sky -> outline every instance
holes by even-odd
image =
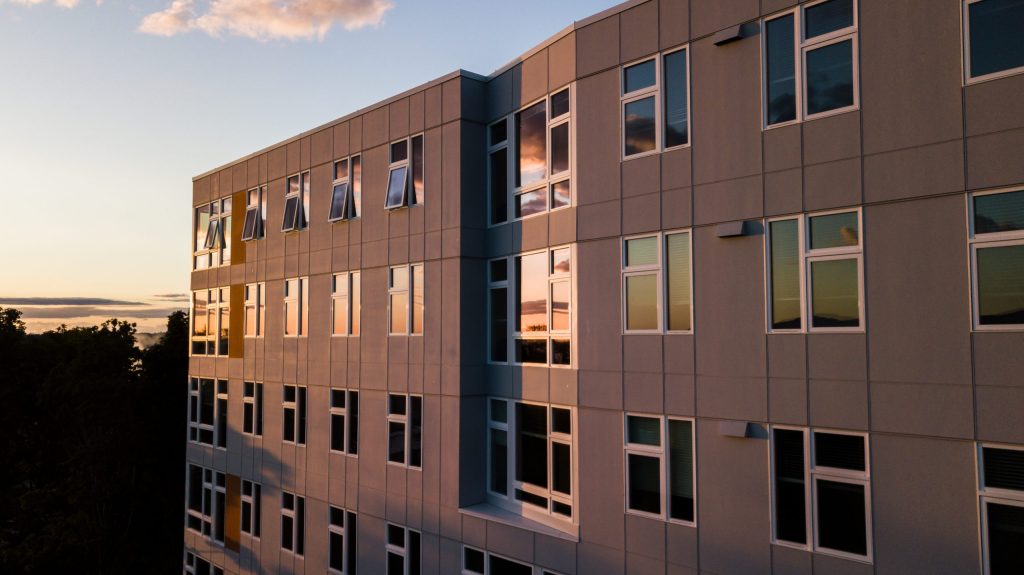
[[[137,322],[141,332],[162,331],[168,312],[189,306],[191,177],[460,68],[486,75],[575,21],[619,3],[607,0],[0,0],[0,251],[0,307],[20,308],[30,331],[41,331],[61,325],[92,325],[111,317]]]

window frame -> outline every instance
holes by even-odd
[[[387,560],[388,554],[394,554],[403,557],[403,575],[410,575],[411,572],[418,573],[422,573],[422,532],[408,527],[389,522],[385,522],[385,529],[384,539],[385,547],[385,572],[387,572]],[[388,529],[393,527],[403,530],[403,545],[400,547],[390,542],[388,538]],[[416,558],[412,556],[410,547],[411,537],[413,533],[418,537],[419,544]],[[420,563],[414,571],[411,567],[413,561]]]
[[[283,299],[282,303],[283,319],[282,325],[283,337],[287,338],[308,337],[308,293],[309,279],[307,275],[297,277],[285,278],[283,286]],[[288,308],[289,304],[297,305],[297,318],[296,333],[288,333]],[[293,294],[289,294],[289,282],[296,281],[297,293]]]
[[[193,291],[192,296],[189,317],[189,356],[229,357],[230,349],[230,319],[231,307],[229,286],[222,286]],[[201,336],[196,335],[195,330],[197,313],[195,308],[200,296],[205,293],[204,313],[206,320],[206,333]],[[204,353],[196,352],[196,344],[203,344]],[[220,336],[225,329],[229,330],[225,336]],[[220,353],[222,344],[225,350]]]
[[[341,272],[332,274],[331,309],[331,337],[360,337],[361,318],[354,317],[361,312],[361,270]],[[346,310],[346,325],[339,334],[335,321],[337,305],[344,299]],[[347,291],[344,296],[340,295],[337,290],[339,282],[344,282]]]
[[[226,440],[230,430],[225,433],[220,432],[222,425],[227,428],[228,409],[222,407],[227,406],[228,392],[220,392],[221,383],[226,387],[228,380],[218,378],[206,378],[189,376],[189,402],[188,439],[189,443],[208,447],[223,451],[227,449]],[[209,424],[202,423],[202,406],[203,382],[209,382],[212,388],[213,422]],[[202,440],[202,435],[204,431],[210,432],[212,442],[208,443]]]
[[[298,232],[308,229],[311,220],[309,212],[311,208],[311,185],[310,180],[311,170],[307,169],[290,175],[285,178],[285,207],[291,198],[297,198],[296,211],[294,225],[290,226],[282,218],[281,232],[287,234],[287,233]],[[290,181],[294,178],[298,178],[298,192],[290,192]],[[287,215],[285,210],[283,217]]]
[[[418,204],[415,199],[415,186],[413,170],[413,140],[420,138],[423,155],[421,161],[424,171],[424,201],[425,199],[426,177],[426,156],[425,135],[422,131],[388,143],[388,156],[389,163],[385,188],[384,209],[389,212],[403,208],[409,208],[424,205],[425,201]],[[404,167],[406,171],[401,202],[393,205],[389,202],[390,183],[393,172]],[[399,160],[392,160],[391,155],[392,146],[403,142],[406,147],[406,158]]]
[[[331,185],[331,200],[328,207],[327,219],[329,223],[360,219],[362,203],[361,199],[362,167],[361,154],[353,154],[341,158],[335,159],[331,165],[333,179]],[[343,183],[346,187],[341,207],[342,215],[334,218],[330,217],[334,206],[334,188]],[[343,162],[346,166],[346,175],[338,178],[338,164]],[[358,176],[356,173],[358,165]]]
[[[195,533],[217,546],[223,547],[225,543],[223,536],[225,529],[225,514],[227,510],[226,497],[226,473],[192,463],[188,463],[186,467],[186,516],[185,525],[186,529]],[[201,491],[200,500],[200,509],[193,509],[189,503],[194,486],[191,473],[192,467],[200,470],[200,484],[197,488]],[[195,518],[199,523],[201,529],[197,530],[189,526],[189,518]],[[219,497],[224,503],[224,513],[217,513],[217,501]],[[218,528],[222,534],[222,539],[217,539],[217,535]]]
[[[979,279],[977,259],[978,249],[1018,246],[1024,245],[1024,229],[1011,231],[976,234],[975,227],[975,213],[974,198],[1007,193],[1024,193],[1024,188],[1018,187],[1008,187],[969,193],[965,194],[967,205],[968,252],[970,271],[971,329],[977,332],[1016,332],[1024,330],[1024,324],[998,324],[984,325],[980,323]]]
[[[619,66],[620,100],[619,106],[620,150],[620,162],[640,158],[662,152],[663,136],[663,106],[661,94],[663,61],[660,53],[633,60]],[[626,118],[625,109],[628,104],[649,98],[653,96],[654,102],[655,146],[653,150],[626,155],[626,129],[625,124]],[[655,67],[655,80],[653,85],[626,93],[626,69],[648,62],[653,60]]]
[[[403,425],[403,461],[399,462],[390,460],[390,442],[385,455],[386,464],[412,469],[422,469],[422,436],[424,408],[423,394],[414,394],[392,393],[387,394],[385,437],[390,441],[390,428],[392,423],[398,423]],[[415,465],[411,462],[414,440],[412,405],[415,398],[419,401],[420,419],[419,426],[420,430],[419,441],[420,465]],[[403,398],[405,409],[405,414],[391,413],[391,401],[393,397]]]
[[[253,539],[258,541],[261,537],[262,503],[262,485],[254,481],[246,479],[241,479],[239,514],[240,533],[248,536]],[[245,524],[243,510],[248,504],[250,511],[250,519],[249,524]],[[246,484],[249,488],[249,495],[246,495]]]
[[[243,381],[243,418],[242,433],[251,437],[262,437],[263,433],[263,382]],[[249,409],[252,413],[252,431],[246,431],[245,422],[245,414]],[[249,386],[252,386],[252,394],[249,393]]]
[[[298,557],[305,557],[305,497],[296,493],[283,490],[281,492],[281,504],[280,508],[281,516],[281,530],[282,540],[281,551]],[[292,534],[291,547],[285,547],[283,537],[283,525],[286,517],[291,519],[292,523]],[[291,508],[285,506],[285,496],[289,496],[293,499]]]
[[[694,331],[694,273],[693,246],[694,236],[690,227],[672,230],[635,234],[622,237],[620,243],[620,320],[623,335],[668,335],[683,334],[692,335]],[[686,233],[689,237],[688,245],[689,277],[689,308],[690,330],[669,330],[668,276],[665,272],[667,261],[667,237]],[[657,287],[656,296],[656,309],[658,325],[656,329],[628,329],[626,282],[626,277],[655,275]],[[627,266],[627,252],[626,245],[628,241],[654,237],[658,246],[657,263],[651,264]]]
[[[352,428],[358,425],[358,411],[359,391],[343,388],[329,388],[329,411],[331,438],[333,438],[335,416],[339,416],[343,428],[344,444],[340,451],[333,448],[332,440],[328,440],[328,449],[330,453],[354,457],[358,457],[358,437],[353,441]],[[345,399],[345,405],[341,407],[335,406],[333,399],[335,392],[341,393]]]
[[[266,213],[267,185],[263,184],[246,190],[246,201],[245,216],[243,219],[243,228],[241,236],[241,241],[246,242],[265,238],[266,224]],[[254,216],[253,233],[250,235],[245,233],[246,223],[251,212]]]
[[[1022,66],[974,77],[971,76],[970,65],[970,14],[969,9],[972,4],[978,3],[985,0],[961,0],[961,32],[962,48],[961,52],[962,64],[963,84],[965,87],[971,85],[1016,75],[1024,73],[1024,66]]]
[[[350,538],[356,537],[356,513],[342,507],[328,504],[327,517],[328,545],[327,544],[328,573],[346,575],[354,572],[353,566],[357,559],[349,552],[356,548],[350,542]],[[341,535],[343,544],[342,559],[343,568],[341,570],[331,567],[331,545],[330,540],[332,534]],[[331,516],[333,510],[338,510],[343,520],[343,525],[339,525],[333,522]]]
[[[192,270],[196,271],[230,265],[232,248],[230,232],[225,233],[225,227],[232,226],[233,201],[232,196],[228,195],[214,200],[202,203],[193,207]],[[206,208],[209,219],[202,246],[198,245],[197,237],[199,222],[199,211]],[[205,263],[200,266],[199,261],[205,257]],[[210,230],[214,231],[214,237],[210,235]],[[217,213],[212,213],[215,208]]]
[[[282,386],[282,443],[305,447],[308,439],[308,391],[306,386],[287,384]],[[286,439],[286,429],[284,425],[285,413],[289,410],[293,410],[293,440]],[[290,387],[295,389],[295,401],[286,400],[285,390]]]
[[[491,575],[491,569],[490,558],[494,557],[529,568],[533,575],[559,575],[557,572],[500,554],[491,552],[468,544],[462,544],[462,550],[460,554],[460,573],[463,575]],[[471,550],[482,554],[484,563],[484,568],[483,572],[470,570],[466,565],[466,550]]]
[[[698,503],[697,492],[697,428],[695,418],[640,412],[624,411],[623,416],[623,507],[626,514],[650,518],[689,527],[697,527],[697,507]],[[669,444],[670,421],[685,421],[691,425],[691,445],[692,463],[690,472],[693,489],[693,512],[694,520],[688,521],[671,517],[671,452]],[[657,514],[633,509],[629,507],[629,480],[628,461],[630,453],[651,457],[657,457],[659,461],[659,482],[661,511]],[[628,421],[630,417],[640,417],[659,420],[660,446],[654,446],[630,442],[628,435]]]
[[[266,286],[265,282],[256,282],[244,284],[244,321],[243,338],[251,339],[264,337],[264,324],[266,304]],[[250,332],[249,313],[252,309],[254,326],[251,334]]]
[[[424,262],[417,262],[402,265],[390,266],[387,280],[388,284],[387,310],[388,336],[411,336],[422,337],[426,314],[425,285],[419,287],[415,280],[417,267],[423,271],[423,283],[425,284],[425,275],[426,270]],[[392,295],[401,296],[402,293],[406,295],[405,332],[392,332],[392,302]],[[421,290],[423,295],[421,325],[421,331],[414,331],[415,325],[416,304],[415,297],[417,289]],[[407,288],[393,288],[393,273],[403,271],[407,276]]]
[[[1007,506],[1024,508],[1024,490],[1015,490],[1003,488],[987,487],[985,483],[984,466],[984,449],[989,448],[1024,452],[1024,446],[980,441],[975,445],[975,470],[977,478],[977,491],[981,552],[982,574],[990,575],[990,546],[988,528],[988,503]]]
[[[832,0],[815,0],[765,16],[760,19],[761,34],[760,39],[761,89],[761,119],[763,131],[801,123],[807,121],[859,110],[860,105],[859,18],[859,0],[852,0],[852,10],[853,22],[851,26],[809,39],[805,38],[804,14],[807,9]],[[806,54],[810,51],[847,40],[852,40],[852,77],[853,101],[851,105],[809,115],[806,108],[807,100]],[[790,15],[794,16],[794,84],[796,117],[792,120],[768,124],[767,58],[767,35],[763,33],[767,22]]]

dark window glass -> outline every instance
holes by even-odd
[[[669,513],[671,518],[687,521],[694,521],[693,454],[692,421],[668,420],[670,497]]]
[[[795,120],[796,116],[795,44],[794,31],[794,15],[787,15],[765,23],[766,107],[766,121],[768,125]]]
[[[344,527],[345,513],[342,509],[335,507],[331,506],[329,511],[330,523],[331,525],[340,526]]]
[[[190,465],[189,470],[189,509],[202,513],[203,495],[202,476],[203,472],[202,468],[194,465]]]
[[[401,166],[390,171],[386,203],[386,208],[396,208],[405,205],[408,166]]]
[[[775,519],[776,539],[801,544],[807,543],[806,530],[806,493],[803,431],[775,428],[773,435],[775,506]]]
[[[1024,507],[1005,505],[986,501],[989,575],[1018,575],[1024,571]]]
[[[356,575],[357,571],[357,521],[355,513],[347,512],[347,531],[348,547],[347,552],[349,560],[347,575]]]
[[[389,444],[388,461],[403,464],[405,463],[405,424],[400,422],[388,422],[389,438]]]
[[[489,575],[532,575],[533,571],[532,567],[505,559],[497,556],[491,555],[489,559],[490,567]]]
[[[546,103],[542,101],[516,114],[516,152],[515,157],[516,169],[515,174],[517,187],[524,187],[544,180],[547,174],[546,126],[547,122],[546,113]]]
[[[866,471],[865,450],[865,440],[863,436],[815,432],[814,437],[814,461],[815,467],[828,467],[858,471]]]
[[[228,424],[227,417],[228,419],[227,400],[225,399],[218,399],[217,402],[218,413],[217,422],[217,447],[226,448],[226,445]]]
[[[857,260],[853,259],[813,261],[810,266],[812,293],[812,327],[859,327],[858,278]]]
[[[394,553],[388,552],[387,557],[387,575],[405,575],[404,570],[405,561],[403,556]]]
[[[800,273],[800,244],[798,219],[770,222],[771,320],[771,329],[801,329]]]
[[[690,284],[690,237],[688,233],[679,233],[666,236],[666,260],[668,323],[668,330],[687,331],[691,329]]]
[[[254,430],[253,423],[254,425],[254,414],[253,405],[249,403],[245,403],[243,406],[243,433],[252,434]]]
[[[490,262],[490,282],[499,282],[507,280],[507,259],[498,259]]]
[[[348,189],[348,183],[346,182],[334,186],[332,192],[332,197],[329,216],[332,220],[343,218],[345,215],[344,207]]]
[[[296,386],[284,386],[284,402],[295,402],[296,398]],[[286,287],[287,290],[287,284]]]
[[[624,152],[626,156],[647,152],[656,149],[655,108],[655,98],[652,96],[629,102],[624,105]]]
[[[571,466],[571,446],[561,443],[552,443],[552,490],[567,495],[571,495],[572,491],[571,486],[572,481]]]
[[[1014,231],[1024,230],[1024,190],[1014,192],[973,196],[974,220],[974,234],[981,234]]]
[[[853,40],[845,40],[833,44],[806,51],[807,114],[812,115],[854,105],[853,72]]]
[[[409,531],[409,575],[420,575],[421,568],[420,545],[420,533],[415,531]]]
[[[571,341],[566,339],[551,339],[551,346],[552,356],[551,363],[555,365],[571,365]]]
[[[819,547],[860,555],[867,555],[865,499],[865,486],[857,484],[852,484],[821,479],[816,479],[817,497],[818,541]]]
[[[283,439],[286,441],[295,441],[295,410],[292,408],[284,408],[283,413],[284,418],[283,433]]]
[[[508,315],[507,288],[495,288],[490,290],[491,306],[491,360],[501,362],[507,361],[508,344],[507,339]]]
[[[852,26],[854,22],[853,11],[853,0],[832,0],[820,3],[804,9],[805,38],[810,39]]]
[[[503,430],[492,429],[490,433],[491,437],[490,441],[491,475],[491,491],[502,494],[507,494],[507,477],[508,473],[507,456],[507,432]]]
[[[546,509],[549,501],[545,497],[527,492],[520,489],[515,489],[515,498],[520,501]]]
[[[343,535],[333,532],[329,532],[329,567],[338,571],[344,571],[344,541]]]
[[[388,523],[387,530],[387,543],[401,548],[405,548],[405,531],[402,527]]]
[[[491,420],[504,423],[507,422],[507,402],[503,400],[493,399],[490,401],[491,409]]]
[[[256,407],[256,428],[255,435],[262,436],[263,426],[263,384],[256,384],[256,391],[255,403]]]
[[[411,165],[413,191],[412,204],[421,205],[425,202],[424,174],[424,159],[423,136],[416,136],[411,139],[412,154]]]
[[[484,553],[478,550],[468,548],[464,548],[464,566],[465,570],[469,571],[483,575],[485,569],[484,562]]]
[[[983,455],[984,486],[990,488],[998,488],[1024,491],[1024,451],[984,447]]]
[[[859,242],[859,228],[857,212],[844,212],[835,214],[810,217],[810,246],[812,250],[851,246],[857,246]]]
[[[255,207],[247,209],[243,224],[243,230],[241,239],[244,241],[254,239],[256,232],[256,223],[258,215]]]
[[[552,184],[551,189],[552,197],[551,208],[553,209],[570,205],[571,203],[571,185],[570,180],[565,180]]]
[[[355,455],[358,453],[358,423],[359,401],[358,392],[349,392],[348,422],[349,446],[348,454]]]
[[[566,122],[551,128],[551,174],[555,175],[569,170],[569,123]]]
[[[547,363],[547,339],[542,339],[528,340],[518,339],[515,342],[516,361],[520,363]]]
[[[661,512],[660,471],[660,458],[632,453],[628,453],[627,458],[628,488],[628,505],[629,509],[657,514]]]
[[[406,415],[406,397],[402,395],[393,394],[389,396],[389,414],[394,415]]]
[[[552,408],[551,413],[552,420],[551,424],[552,432],[555,433],[572,434],[571,416],[571,412],[569,409],[561,408]]]
[[[516,407],[517,411],[516,476],[519,481],[544,488],[548,487],[547,407],[527,404],[517,403]]]
[[[306,444],[306,388],[302,387],[298,389],[298,400],[297,405],[298,413],[297,432],[298,438],[297,443],[302,444]]]
[[[507,148],[503,148],[490,154],[490,164],[491,170],[490,174],[491,196],[491,219],[492,223],[500,223],[506,221],[507,217],[507,156],[508,152]]]
[[[661,422],[659,418],[636,416],[627,416],[627,442],[637,444],[655,446],[661,446]]]
[[[490,144],[493,145],[499,144],[507,140],[507,121],[502,120],[490,126]]]
[[[282,225],[282,231],[291,231],[297,229],[298,211],[299,199],[297,195],[286,199],[286,203]]]
[[[422,397],[414,396],[410,398],[410,460],[409,464],[414,467],[421,467],[421,446],[422,424]]]
[[[251,523],[252,525],[252,511],[251,504],[244,500],[241,504],[241,531],[247,533],[252,533]]]
[[[970,67],[971,76],[976,77],[1024,66],[1024,43],[1020,40],[1024,29],[1024,0],[985,0],[969,5]]]
[[[547,208],[547,188],[540,188],[540,189],[518,195],[515,198],[515,218],[521,218],[544,212]]]
[[[655,60],[650,60],[624,68],[624,81],[623,93],[625,94],[649,87],[654,86],[656,82],[656,64]]]
[[[551,96],[551,117],[556,118],[568,113],[570,108],[569,89],[567,88]]]
[[[390,150],[390,162],[393,163],[406,160],[408,157],[408,149],[406,140],[391,143]]]
[[[304,514],[305,510],[304,503],[304,497],[297,497],[296,522],[296,553],[300,555],[304,554]]]
[[[200,412],[200,423],[210,425],[214,424],[214,389],[213,380],[200,380],[201,411]]]
[[[294,528],[293,518],[289,516],[282,516],[281,534],[282,548],[288,550],[293,550],[294,541],[293,526]]]
[[[331,414],[331,450],[336,451],[344,451],[344,416],[339,414]]]
[[[688,140],[688,121],[687,110],[688,88],[686,57],[686,50],[680,50],[664,57],[664,81],[665,146],[669,147],[686,144]]]
[[[552,501],[551,511],[555,513],[566,516],[571,518],[572,514],[572,508],[570,505],[556,501]]]

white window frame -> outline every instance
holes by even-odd
[[[419,557],[415,558],[420,564],[417,572],[422,573],[422,532],[403,526],[388,522],[385,526],[384,543],[385,541],[385,570],[387,565],[387,557],[388,553],[397,555],[403,557],[403,575],[409,575],[411,570],[411,564],[414,559],[410,555],[410,534],[415,533],[418,538],[420,543],[419,550]],[[397,527],[403,531],[403,544],[401,547],[391,543],[388,539],[388,529],[391,527]]]
[[[224,572],[222,568],[190,551],[185,551],[185,560],[184,573],[187,575],[196,575],[198,567],[198,562],[206,563],[210,570],[211,575],[223,575]]]
[[[190,315],[190,337],[189,356],[215,356],[228,357],[230,348],[230,321],[224,322],[224,314],[226,310],[230,318],[230,287],[220,287],[193,291]],[[205,312],[207,323],[206,334],[201,336],[195,334],[196,303],[203,300],[205,297]],[[221,333],[224,328],[228,329],[228,337],[223,338],[228,346],[224,353],[220,353]],[[195,345],[200,342],[204,342],[204,349],[206,353],[195,353]]]
[[[509,257],[493,258],[487,262],[488,288],[486,305],[487,321],[487,334],[486,338],[488,363],[500,365],[507,365],[513,362],[513,343],[511,342],[514,325],[513,311],[511,295],[512,285],[512,262]],[[494,360],[491,353],[494,340],[492,333],[493,328],[492,321],[494,308],[492,300],[492,291],[505,289],[506,322],[505,335],[505,361]],[[495,280],[491,274],[493,263],[498,261],[503,262],[505,267],[505,280]]]
[[[426,293],[425,286],[418,287],[415,279],[417,267],[423,271],[424,278],[423,282],[425,285],[425,267],[423,262],[389,267],[388,279],[387,318],[389,336],[422,336],[424,331],[414,331],[415,324],[414,317],[416,310],[415,292],[420,289],[424,297],[421,323],[421,328],[425,326],[426,312],[425,297]],[[391,296],[404,294],[406,294],[406,316],[405,331],[400,332],[392,331],[391,318]],[[393,277],[395,273],[407,275],[407,289],[393,287]]]
[[[872,496],[870,435],[866,432],[860,432],[823,428],[780,425],[772,425],[768,450],[770,474],[769,474],[772,534],[772,544],[848,559],[864,563],[873,563],[873,509]],[[805,531],[808,542],[803,545],[777,539],[777,526],[774,451],[774,429],[794,430],[802,432],[804,445],[805,509],[806,516]],[[817,479],[863,486],[865,499],[864,504],[867,554],[864,556],[820,546],[818,532],[819,526],[817,494]],[[863,438],[865,467],[864,472],[846,469],[818,466],[814,460],[814,442],[816,433],[852,436]]]
[[[216,213],[210,213],[209,220],[203,246],[193,245],[192,270],[208,269],[231,264],[231,250],[230,237],[225,235],[224,227],[232,220],[232,196],[225,197],[198,205],[193,208],[193,244],[195,244],[198,221],[198,214],[200,209],[215,209]],[[200,260],[205,261],[201,266]]]
[[[250,241],[265,238],[267,186],[262,185],[249,189],[246,193],[246,209],[241,238],[242,241]],[[250,236],[245,233],[246,222],[250,216],[251,212],[254,219],[253,232]]]
[[[1024,451],[1024,447],[1020,446],[985,442],[978,442],[975,451],[979,513],[979,522],[982,551],[981,555],[983,575],[990,575],[990,558],[987,507],[987,503],[1016,507],[1024,507],[1024,490],[1017,490],[986,487],[984,473],[984,448],[991,448],[1015,451]]]
[[[265,282],[251,283],[244,285],[244,338],[260,338],[264,337],[264,324],[266,290]],[[250,310],[252,315],[252,319],[250,323]]]
[[[511,191],[513,187],[513,181],[511,171],[513,163],[511,157],[514,152],[512,142],[514,128],[512,124],[512,115],[507,115],[487,125],[487,133],[488,144],[487,153],[487,184],[488,188],[487,199],[487,215],[488,227],[494,227],[508,223],[511,215]],[[493,181],[492,175],[493,171],[492,155],[502,149],[506,149],[505,165],[506,171],[505,186],[501,195],[505,205],[505,219],[496,222],[492,217],[494,208],[495,191],[492,187]],[[506,136],[504,140],[496,143],[490,140],[493,126],[505,123]]]
[[[1024,66],[1009,69],[991,73],[976,77],[971,77],[970,64],[970,17],[969,6],[984,0],[961,0],[962,4],[961,9],[961,19],[962,49],[961,53],[963,65],[963,76],[964,86],[1020,74],[1024,72]]]
[[[977,331],[1019,331],[1024,330],[1024,324],[1007,324],[981,325],[980,319],[977,253],[979,249],[1004,247],[1024,245],[1024,230],[976,234],[975,227],[975,219],[974,198],[982,196],[1019,192],[1024,194],[1024,188],[1016,187],[1011,187],[966,194],[968,224],[968,243],[971,279],[970,284],[972,319],[972,330]]]
[[[765,219],[764,245],[765,255],[765,305],[766,333],[805,333],[808,325],[807,310],[807,293],[806,266],[804,262],[804,255],[806,251],[804,247],[806,235],[805,228],[806,217],[802,214],[769,218]],[[800,328],[780,329],[772,327],[773,318],[772,313],[773,294],[772,285],[772,236],[770,229],[773,222],[793,220],[797,221],[797,259],[799,290]]]
[[[623,483],[624,489],[623,496],[624,512],[629,514],[657,519],[684,526],[696,527],[697,509],[697,480],[696,425],[695,418],[670,416],[638,412],[624,412],[623,417],[623,444],[624,452]],[[669,446],[669,421],[684,421],[691,424],[691,452],[692,456],[691,477],[694,498],[693,507],[694,520],[690,521],[672,518],[670,513],[671,483],[671,452]],[[661,511],[656,514],[629,508],[629,487],[628,459],[630,454],[659,458]],[[631,416],[659,420],[660,446],[654,446],[630,442],[628,435],[628,420]]]
[[[285,207],[290,198],[297,198],[297,213],[295,217],[295,223],[294,227],[290,227],[283,219],[281,229],[282,233],[287,233],[301,231],[309,228],[310,214],[308,213],[311,209],[310,193],[311,189],[310,176],[310,170],[306,170],[291,175],[287,177],[285,183],[286,187],[285,192]],[[290,192],[290,183],[293,178],[298,179],[298,192]]]
[[[489,501],[498,506],[562,531],[568,526],[577,526],[579,519],[578,498],[579,486],[578,445],[578,418],[575,406],[554,404],[493,396],[489,396],[487,404],[488,417],[486,493]],[[524,483],[516,479],[516,438],[518,431],[516,404],[522,404],[545,407],[547,411],[547,490]],[[492,491],[491,448],[491,431],[495,429],[506,431],[506,468],[508,475],[506,481],[508,494],[502,494]],[[553,487],[553,443],[566,445],[570,447],[571,496],[555,491]],[[570,412],[571,434],[552,432],[552,409],[564,409]],[[516,499],[515,494],[516,489],[548,499],[548,508],[544,510],[537,506]],[[506,422],[502,423],[492,420],[493,401],[504,401],[506,406]],[[571,506],[572,518],[556,513],[552,509],[555,502]]]
[[[284,431],[284,427],[282,427],[282,443],[300,446],[305,446],[308,439],[308,395],[307,388],[304,386],[285,384],[282,388],[282,425],[285,419],[284,414],[289,409],[294,412],[293,440],[285,439]],[[285,399],[284,391],[290,387],[295,389],[295,401],[289,401]]]
[[[361,271],[339,272],[332,276],[332,288],[331,331],[332,337],[355,337],[359,336],[360,321],[354,319],[354,315],[360,313],[361,302],[352,296],[355,291],[361,295],[360,287]],[[335,323],[337,305],[345,305],[346,315],[346,325],[342,327],[340,331]],[[344,287],[344,294],[339,293],[339,285]]]
[[[840,114],[860,109],[859,25],[859,0],[852,0],[853,22],[852,26],[838,30],[810,39],[805,39],[804,13],[807,9],[832,0],[818,0],[772,14],[761,19],[761,80],[762,130],[768,130],[806,121]],[[807,99],[806,56],[807,52],[849,39],[852,40],[853,105],[808,115],[806,108]],[[783,122],[768,124],[767,79],[767,48],[767,36],[763,32],[766,22],[790,15],[794,15],[794,83],[796,115],[795,119]]]
[[[288,278],[284,280],[283,317],[283,334],[285,338],[304,337],[308,336],[308,277],[304,276],[302,277]],[[293,305],[297,306],[297,320],[296,333],[288,333],[288,309],[289,305]],[[296,293],[290,293],[289,285],[292,281],[296,282]]]
[[[389,162],[388,174],[385,186],[385,209],[391,211],[403,208],[411,208],[422,204],[416,202],[415,197],[413,169],[413,140],[419,138],[423,146],[424,185],[425,189],[426,154],[425,149],[425,135],[421,132],[390,142],[388,146]],[[406,169],[402,198],[400,203],[394,204],[389,203],[389,197],[391,176],[394,171],[402,168]],[[406,158],[399,160],[395,160],[391,157],[392,147],[403,142],[406,148]]]
[[[620,154],[620,162],[660,153],[663,147],[663,107],[661,94],[663,61],[659,53],[626,63],[620,66],[619,72],[620,90],[619,120],[620,134],[619,150]],[[627,104],[643,100],[653,96],[655,113],[655,146],[652,150],[626,155],[626,140],[626,116],[625,109]],[[626,93],[626,70],[637,65],[643,64],[649,61],[653,61],[655,66],[655,81],[653,85]]]
[[[202,510],[194,510],[186,503],[186,514],[199,520],[201,527],[200,531],[190,528],[186,520],[186,528],[208,540],[214,544],[223,547],[224,539],[217,540],[216,536],[218,523],[222,523],[220,530],[224,531],[224,518],[219,516],[216,511],[217,505],[216,501],[219,496],[223,498],[225,503],[224,508],[226,513],[227,508],[226,495],[226,477],[224,473],[192,463],[190,463],[189,468],[186,501],[189,499],[193,485],[191,481],[191,467],[201,469],[202,482],[198,487],[202,492],[201,500]]]
[[[239,515],[240,532],[245,535],[255,540],[259,540],[261,536],[261,521],[262,517],[261,502],[262,484],[246,479],[241,479]],[[243,520],[244,516],[243,509],[248,505],[250,512],[250,521],[248,525]],[[249,492],[248,496],[246,492],[247,485]]]
[[[334,450],[330,440],[328,443],[330,452],[333,453],[357,457],[358,450],[352,451],[352,436],[351,431],[353,426],[352,422],[349,418],[351,408],[354,402],[357,406],[356,411],[358,414],[358,399],[359,395],[359,391],[339,388],[331,388],[329,391],[330,405],[329,410],[331,430],[333,437],[333,427],[336,416],[341,418],[341,424],[343,428],[344,444],[341,450]],[[334,392],[341,393],[345,401],[345,405],[339,407],[334,405]]]
[[[390,445],[390,427],[392,423],[402,424],[404,437],[403,462],[391,461],[389,452],[385,453],[386,464],[413,469],[422,469],[423,454],[422,449],[422,442],[424,407],[423,395],[418,394],[387,393],[387,411],[385,433],[388,442],[386,450]],[[413,444],[412,417],[412,404],[414,398],[418,399],[420,407],[420,443],[419,447],[420,453],[420,465],[411,464],[411,456]],[[405,414],[391,413],[391,397],[402,398],[405,406]]]
[[[637,234],[623,237],[620,243],[620,266],[621,270],[620,293],[620,312],[622,333],[627,335],[636,334],[692,334],[694,326],[694,291],[693,234],[690,227],[668,231]],[[689,262],[690,330],[668,330],[668,275],[664,273],[667,262],[667,237],[686,233],[689,237],[689,249],[688,258]],[[626,282],[626,277],[655,275],[657,284],[656,306],[658,325],[657,329],[628,330]],[[636,265],[627,266],[627,250],[626,245],[628,241],[654,237],[658,245],[657,264]]]
[[[283,522],[285,517],[291,518],[292,524],[292,539],[290,549],[281,545],[281,551],[302,558],[305,554],[305,497],[292,492],[282,490],[281,495],[281,502],[282,530],[283,532]],[[285,507],[285,496],[292,496],[292,508]],[[303,542],[303,550],[297,550],[296,548],[300,538],[300,531],[302,531],[301,538]]]
[[[226,443],[227,437],[222,437],[219,429],[222,418],[227,418],[227,411],[221,408],[221,399],[227,404],[228,396],[226,390],[227,383],[226,379],[190,377],[189,390],[189,427],[188,439],[190,443],[214,448],[220,450],[226,450]],[[201,423],[202,399],[201,389],[204,381],[210,382],[213,392],[213,408],[214,412],[212,424]],[[212,443],[208,443],[201,440],[203,431],[208,431],[211,435]],[[225,391],[221,393],[220,388],[223,383]]]
[[[355,536],[356,525],[353,524],[355,519],[355,513],[351,512],[344,508],[332,505],[328,505],[328,515],[327,519],[328,531],[328,566],[327,571],[330,573],[345,575],[352,572],[352,568],[356,558],[351,556],[349,552],[350,548],[349,542],[351,537]],[[332,534],[341,535],[343,544],[342,557],[343,570],[338,570],[330,566],[331,551],[330,538]],[[343,520],[343,524],[339,525],[333,522],[331,518],[331,512],[335,509],[339,511]]]
[[[263,411],[263,382],[245,381],[243,384],[243,420],[242,433],[251,437],[262,437],[263,433],[262,417]],[[253,428],[251,432],[245,430],[244,414],[247,409],[252,411]],[[252,386],[252,395],[250,395],[248,386]]]
[[[692,97],[691,70],[691,54],[689,43],[664,51],[659,54],[658,86],[661,111],[662,115],[662,124],[661,136],[658,140],[660,152],[664,152],[691,147],[692,137],[691,104]],[[665,99],[663,94],[665,66],[664,61],[666,57],[683,50],[686,51],[685,67],[686,73],[686,108],[687,136],[686,143],[668,146],[665,141],[667,116],[665,112]]]
[[[494,553],[469,545],[463,544],[460,556],[460,573],[463,575],[491,575],[491,568],[490,561],[493,556],[531,569],[533,575],[560,575],[555,571],[532,565],[526,562],[508,557],[500,554]],[[471,550],[479,553],[483,556],[484,568],[484,572],[469,570],[466,564],[465,559],[467,550]]]
[[[342,221],[359,219],[361,215],[362,200],[361,196],[362,164],[360,155],[356,154],[335,160],[332,165],[333,177],[331,188],[331,200],[328,210],[328,222],[332,223]],[[345,185],[346,189],[342,201],[342,216],[331,218],[333,205],[334,189],[339,185]],[[338,166],[344,162],[346,171],[344,176],[338,176]],[[358,165],[358,175],[355,173]],[[357,194],[359,198],[358,204],[356,198]]]

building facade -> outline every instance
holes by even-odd
[[[186,573],[503,574],[999,574],[1024,573],[1024,2],[1017,0],[647,0],[628,2],[574,24],[487,77],[458,71],[194,178],[192,305],[185,545]]]

